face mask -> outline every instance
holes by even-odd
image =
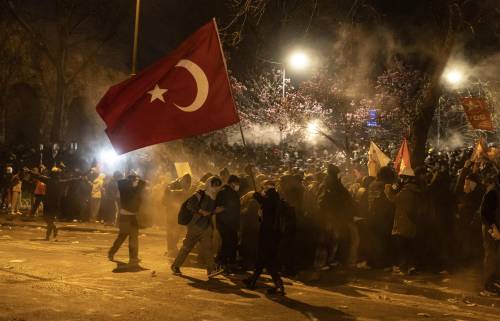
[[[240,188],[240,185],[234,185],[233,188],[236,192],[238,192]]]

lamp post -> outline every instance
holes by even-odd
[[[443,78],[446,82],[451,88],[456,89],[462,85],[466,78],[463,69],[456,67],[452,66],[452,67],[446,69],[443,74]],[[437,107],[437,145],[438,151],[440,147],[441,135],[441,105],[442,99],[439,99]]]
[[[293,51],[284,62],[279,62],[271,60],[261,58],[260,60],[264,61],[271,64],[278,65],[281,67],[282,75],[282,97],[284,100],[286,93],[286,68],[287,66],[294,70],[301,71],[310,66],[310,58],[305,52],[301,51]]]
[[[271,64],[278,65],[281,67],[282,75],[282,86],[281,90],[282,94],[282,102],[283,104],[286,96],[286,67],[288,66],[294,70],[301,71],[310,66],[310,59],[308,55],[303,51],[293,51],[284,62],[279,62],[260,58],[260,60],[264,61]],[[282,131],[280,129],[280,144],[282,143],[283,139],[282,135]]]

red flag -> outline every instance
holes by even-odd
[[[494,130],[490,112],[486,101],[482,99],[478,98],[461,98],[462,105],[469,121],[474,129],[478,129],[490,131]]]
[[[414,176],[414,172],[411,166],[410,155],[407,139],[405,138],[399,150],[394,163],[394,167],[396,171],[399,175],[412,176]]]
[[[234,124],[239,121],[231,92],[222,50],[215,21],[213,20],[188,37],[178,48],[140,73],[123,82],[111,87],[97,105],[97,111],[107,125],[106,132],[117,153],[121,154],[154,144],[202,134]]]

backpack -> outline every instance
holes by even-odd
[[[188,225],[191,221],[193,218],[193,212],[187,208],[187,205],[191,197],[184,201],[180,208],[178,215],[178,224],[181,225]],[[198,205],[200,205],[205,195],[205,191],[200,191],[196,193],[202,195],[199,199]]]
[[[284,200],[280,199],[278,203],[275,225],[274,229],[281,235],[286,235],[294,232],[296,225],[296,217],[295,208],[293,207]]]

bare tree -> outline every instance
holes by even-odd
[[[12,0],[4,0],[5,7],[17,23],[24,31],[32,44],[40,54],[40,58],[35,66],[37,69],[40,83],[52,112],[51,131],[51,139],[57,141],[61,139],[64,131],[65,116],[76,82],[86,68],[93,62],[104,46],[115,34],[117,24],[122,14],[119,1],[104,1],[91,0],[87,1],[63,0],[44,1],[43,8],[29,12],[23,10]]]
[[[11,84],[24,76],[29,76],[25,67],[28,63],[26,55],[28,48],[25,43],[25,39],[23,34],[20,29],[13,25],[11,20],[3,11],[0,15],[0,102],[0,143],[5,143],[6,137],[6,119],[7,107],[6,96],[8,95]]]

